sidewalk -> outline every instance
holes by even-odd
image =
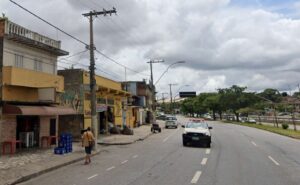
[[[9,155],[1,155],[0,160],[0,185],[4,185],[15,184],[20,182],[25,181],[42,174],[53,170],[61,167],[84,159],[85,154],[84,150],[81,146],[81,142],[76,142],[78,143],[73,143],[73,151],[74,152],[62,155],[57,155],[53,154],[53,147],[48,149],[37,149],[17,152],[17,153],[11,156]],[[93,155],[99,154],[102,151],[93,152]]]
[[[98,144],[105,145],[124,145],[133,143],[137,141],[146,139],[148,137],[152,134],[151,131],[151,126],[150,124],[148,125],[143,125],[139,127],[133,129],[134,135],[118,135],[100,136],[100,138],[98,140]],[[159,122],[160,127],[163,128],[162,126],[163,122],[161,121],[157,121],[158,124]]]
[[[27,150],[23,149],[12,156],[8,155],[0,155],[0,185],[9,185],[19,183],[25,181],[42,174],[59,168],[78,161],[84,160],[85,154],[84,150],[81,146],[81,142],[76,142],[78,143],[73,143],[73,151],[74,152],[62,155],[57,155],[53,154],[54,147],[47,149],[31,149]],[[102,138],[101,137],[97,144],[110,145],[118,145],[130,144],[135,142],[139,140],[143,140],[152,134],[150,128],[151,130],[151,125],[143,125],[134,129],[134,135],[114,135],[106,136]],[[98,147],[102,149],[92,153],[95,155],[105,151],[105,147]],[[163,122],[158,121],[161,127]]]

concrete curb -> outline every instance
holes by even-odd
[[[31,179],[37,177],[41,175],[49,172],[60,168],[77,162],[83,160],[84,160],[85,157],[83,156],[84,157],[80,157],[64,163],[54,166],[48,168],[31,174],[29,174],[18,179],[10,183],[10,182],[6,185],[13,185],[30,180]],[[97,151],[96,153],[92,154],[92,157],[101,153],[101,151]]]
[[[138,138],[132,141],[128,142],[98,142],[98,144],[107,146],[112,145],[127,145],[132,144],[138,141],[142,141],[144,140],[153,134],[154,133],[150,133],[146,135],[146,136]]]

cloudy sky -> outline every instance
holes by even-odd
[[[247,86],[249,91],[260,91],[266,88],[276,88],[280,90],[289,92],[297,89],[300,79],[300,1],[292,0],[14,0],[18,3],[74,36],[87,43],[89,39],[89,20],[81,15],[91,10],[110,9],[114,6],[117,10],[117,15],[97,17],[94,22],[95,42],[97,49],[119,63],[128,67],[126,71],[127,80],[131,81],[144,79],[149,80],[150,76],[149,60],[162,59],[166,62],[153,65],[155,83],[168,66],[177,61],[186,61],[186,63],[173,65],[157,84],[158,93],[169,92],[168,84],[178,84],[172,88],[174,93],[179,90],[193,90],[198,92],[211,91],[233,85]],[[12,21],[30,29],[62,41],[62,48],[72,55],[85,50],[84,45],[66,36],[19,8],[8,0],[0,0],[0,10]],[[97,73],[118,81],[125,81],[125,68],[96,53]],[[87,68],[89,61],[89,52],[85,52],[59,60],[59,66],[67,68],[72,65],[77,68]]]

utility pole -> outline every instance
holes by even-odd
[[[90,43],[89,47],[90,53],[90,93],[91,111],[91,124],[93,132],[95,136],[95,146],[93,147],[96,151],[97,148],[98,130],[98,125],[96,109],[96,105],[97,101],[96,96],[96,88],[95,69],[95,63],[94,50],[96,50],[95,45],[94,47],[93,28],[93,17],[99,15],[103,15],[105,16],[109,14],[110,16],[112,13],[116,13],[116,9],[114,7],[112,10],[108,10],[102,9],[104,10],[99,12],[93,11],[88,12],[90,13],[81,14],[84,16],[89,18],[90,28]]]
[[[164,113],[165,111],[165,99],[164,94],[169,94],[167,93],[162,93],[162,97],[163,103],[162,102],[163,108]]]
[[[154,124],[155,112],[154,110],[156,105],[155,104],[155,88],[153,82],[153,71],[152,64],[155,63],[161,63],[165,61],[163,60],[151,60],[148,62],[146,63],[150,63],[150,67],[151,77],[150,83],[152,94],[152,105],[151,109],[152,115],[151,114],[152,118],[150,121],[151,123],[151,120]]]
[[[173,106],[172,101],[173,103],[172,98],[172,85],[178,85],[176,84],[169,84],[170,88],[170,110],[172,115],[173,111]]]

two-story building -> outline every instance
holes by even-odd
[[[153,95],[152,90],[150,85],[145,82],[147,81],[128,81],[122,83],[123,89],[125,89],[129,92],[130,92],[132,96],[129,100],[129,104],[132,108],[134,113],[134,115],[136,118],[136,122],[141,125],[141,124],[150,123],[150,119],[152,115],[151,111],[154,104],[153,99]],[[138,125],[133,125],[136,126]]]
[[[96,109],[98,121],[98,133],[108,133],[108,124],[112,124],[121,128],[125,125],[129,125],[135,119],[132,119],[132,113],[127,107],[126,103],[128,98],[130,94],[122,89],[121,83],[98,75],[95,76],[97,88],[96,93],[97,105]],[[59,70],[58,74],[64,76],[65,89],[65,93],[61,97],[61,101],[70,104],[70,103],[75,106],[78,113],[77,117],[82,120],[78,122],[71,121],[61,126],[71,128],[75,131],[79,131],[84,128],[91,127],[91,112],[90,89],[90,79],[89,72],[82,69],[67,69],[65,70]]]
[[[0,18],[0,81],[1,85],[0,90],[0,143],[18,140],[21,140],[23,147],[41,146],[42,137],[56,136],[58,129],[58,115],[74,114],[73,109],[60,107],[58,106],[59,102],[58,95],[64,91],[64,82],[63,77],[57,75],[57,58],[60,56],[68,55],[68,52],[62,50],[60,41],[57,41],[23,27],[12,22],[6,18]]]

